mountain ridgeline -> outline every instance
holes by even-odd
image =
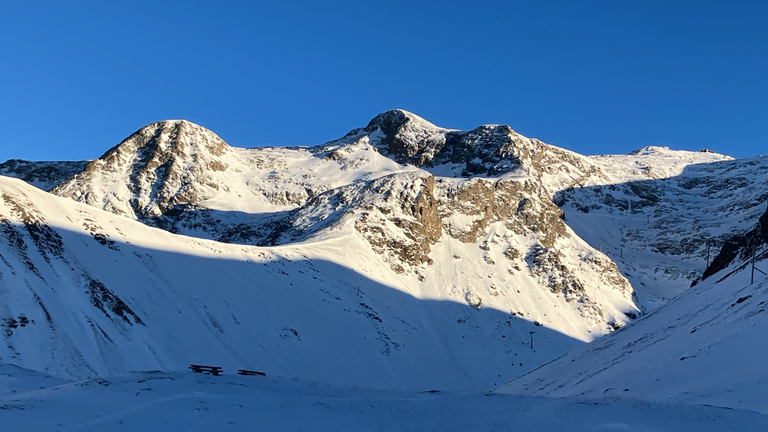
[[[336,140],[312,147],[232,148],[211,131],[184,120],[162,121],[145,126],[91,162],[5,162],[0,174],[25,180],[50,194],[9,179],[0,179],[0,321],[3,327],[0,360],[70,378],[145,369],[179,369],[204,360],[230,367],[263,368],[273,373],[340,384],[393,388],[485,389],[505,383],[582,344],[608,334],[661,307],[702,277],[733,268],[747,258],[735,245],[763,234],[768,164],[764,158],[734,160],[724,155],[646,147],[629,155],[584,156],[519,135],[506,125],[484,125],[468,132],[442,128],[403,110],[392,110]],[[708,248],[725,243],[706,271]]]

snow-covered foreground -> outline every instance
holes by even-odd
[[[656,404],[639,401],[558,399],[478,393],[380,391],[323,385],[317,382],[268,377],[245,377],[227,374],[217,377],[188,373],[137,372],[119,376],[60,384],[55,379],[12,366],[0,364],[0,373],[9,387],[0,392],[0,424],[4,430],[43,431],[247,431],[260,430],[363,431],[368,430],[409,431],[768,431],[768,417],[754,412],[703,406]],[[13,378],[22,383],[15,392]],[[39,388],[30,390],[30,382],[36,382]]]

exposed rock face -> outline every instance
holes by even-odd
[[[401,163],[408,163],[418,166],[428,163],[438,154],[443,151],[446,143],[445,135],[448,131],[402,110],[393,110],[381,114],[372,119],[365,128],[351,131],[348,136],[364,134],[372,134],[380,130],[384,137],[378,148],[385,154],[392,156],[395,160]]]
[[[544,277],[546,286],[554,293],[562,293],[567,301],[571,302],[579,299],[584,296],[584,287],[572,274],[562,262],[563,257],[562,254],[555,251],[550,251],[538,245],[535,245],[527,258],[530,262],[529,267],[532,275]]]
[[[413,267],[433,262],[429,255],[431,245],[438,241],[442,233],[442,227],[434,194],[434,176],[425,176],[408,182],[408,188],[394,188],[391,181],[374,181],[380,192],[384,192],[385,196],[382,202],[365,206],[360,218],[355,222],[355,228],[372,246],[374,250],[388,258],[394,271],[401,274],[404,270],[400,263]],[[400,230],[404,238],[399,235],[392,235]]]
[[[446,234],[464,243],[480,243],[481,250],[490,251],[498,247],[504,249],[503,254],[512,264],[508,271],[513,274],[524,266],[528,268],[530,275],[554,294],[560,295],[568,302],[575,302],[584,317],[595,324],[605,320],[606,314],[585,288],[584,275],[576,275],[575,270],[582,267],[588,267],[590,278],[597,278],[603,286],[609,286],[628,299],[633,295],[632,288],[613,262],[602,254],[586,253],[576,262],[560,252],[571,239],[572,235],[562,219],[563,213],[549,198],[545,191],[530,180],[503,180],[493,181],[474,179],[457,184],[446,179],[439,183],[441,192],[439,201],[441,214]],[[489,227],[499,223],[510,232],[503,236],[489,234]],[[519,237],[531,239],[527,244],[519,244]],[[496,263],[486,254],[486,262],[491,265]],[[529,248],[525,257],[519,249]]]
[[[733,264],[737,259],[745,262],[741,267],[746,266],[754,253],[756,261],[763,260],[768,254],[765,247],[768,242],[768,209],[758,220],[754,228],[745,234],[732,236],[724,242],[719,252],[714,258],[712,262],[703,274],[702,279],[705,279],[726,268]],[[731,276],[729,274],[724,277]]]
[[[491,223],[502,222],[509,228],[520,234],[534,232],[540,235],[540,240],[545,247],[551,247],[557,238],[567,236],[565,225],[562,220],[562,213],[546,196],[540,188],[530,181],[510,180],[491,181],[487,180],[474,179],[469,181],[456,183],[446,180],[439,183],[441,191],[441,214],[448,234],[464,243],[472,243],[485,234],[485,230]],[[456,215],[467,216],[473,218],[471,224],[453,224],[452,217]]]
[[[435,243],[442,235],[442,227],[434,194],[435,181],[433,176],[423,173],[396,174],[328,191],[313,198],[304,206],[298,209],[269,236],[266,244],[280,244],[306,239],[324,229],[338,229],[349,220],[353,220],[354,227],[371,245],[374,250],[383,255],[397,273],[404,273],[404,267],[410,268],[429,263],[430,245]]]
[[[41,189],[48,191],[58,184],[68,179],[83,169],[88,162],[86,161],[48,161],[34,162],[15,159],[12,159],[0,164],[0,175],[21,179]]]
[[[383,137],[378,146],[381,152],[392,157],[398,162],[428,168],[448,164],[458,165],[462,177],[477,175],[497,176],[521,168],[523,159],[530,159],[530,140],[514,132],[508,125],[483,125],[471,131],[457,131],[440,128],[412,114],[402,110],[392,110],[375,117],[365,128],[351,131],[349,135],[382,133]]]
[[[185,121],[165,121],[149,125],[141,129],[97,159],[89,163],[82,172],[52,190],[54,194],[70,198],[114,213],[143,219],[160,216],[178,206],[198,202],[212,190],[218,190],[227,186],[214,181],[209,173],[225,171],[228,167],[218,159],[229,151],[229,146],[210,131]],[[119,190],[100,191],[94,187],[83,189],[82,184],[87,184],[94,177],[121,176],[128,173],[129,183],[113,185]]]

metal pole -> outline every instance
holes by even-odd
[[[534,350],[534,339],[533,334],[534,336],[535,331],[531,331],[529,332],[530,336],[530,345],[532,350]]]
[[[752,253],[751,262],[751,280],[750,285],[752,285],[754,281],[755,261],[755,247],[753,244],[751,252]]]

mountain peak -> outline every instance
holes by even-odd
[[[671,149],[667,146],[657,146],[651,145],[649,146],[645,146],[634,150],[628,153],[628,155],[635,156],[651,156],[655,155],[670,156],[679,156],[693,153],[700,154],[705,157],[726,160],[732,160],[733,158],[729,156],[721,154],[706,148],[703,148],[698,151],[685,150]]]
[[[515,170],[521,166],[521,155],[529,153],[527,148],[533,145],[530,140],[516,133],[508,125],[483,125],[469,131],[442,128],[410,112],[400,109],[396,109],[382,113],[373,118],[365,128],[353,130],[350,134],[357,136],[361,132],[371,135],[382,134],[376,138],[378,150],[400,163],[413,165],[418,167],[431,168],[438,166],[450,166],[450,171],[465,177],[477,175],[498,176]]]
[[[99,159],[106,160],[116,153],[141,153],[140,157],[145,158],[148,153],[159,154],[170,153],[174,155],[207,153],[217,156],[224,154],[230,147],[213,132],[208,129],[186,120],[163,120],[146,125],[135,132],[116,146],[109,150]]]
[[[656,154],[666,154],[675,151],[666,146],[659,146],[649,145],[633,150],[628,153],[629,155],[638,156],[642,156]]]
[[[405,127],[409,129],[416,129],[438,131],[446,131],[446,129],[441,128],[422,118],[408,111],[400,109],[395,109],[384,112],[378,115],[371,120],[365,128],[366,132],[373,132],[377,129],[381,129],[382,132],[387,135],[395,134],[400,130]]]
[[[155,216],[186,198],[196,196],[207,171],[223,171],[228,168],[223,158],[232,150],[220,137],[208,129],[185,120],[164,120],[145,125],[99,158],[89,163],[83,171],[55,187],[52,193],[84,201],[92,206],[98,204],[89,196],[96,195],[95,190],[81,190],[80,184],[86,183],[92,186],[109,184],[115,186],[115,179],[124,179],[127,195],[113,202],[106,198],[101,204],[103,208],[118,214],[142,216]],[[107,195],[112,196],[117,192],[113,191]]]

